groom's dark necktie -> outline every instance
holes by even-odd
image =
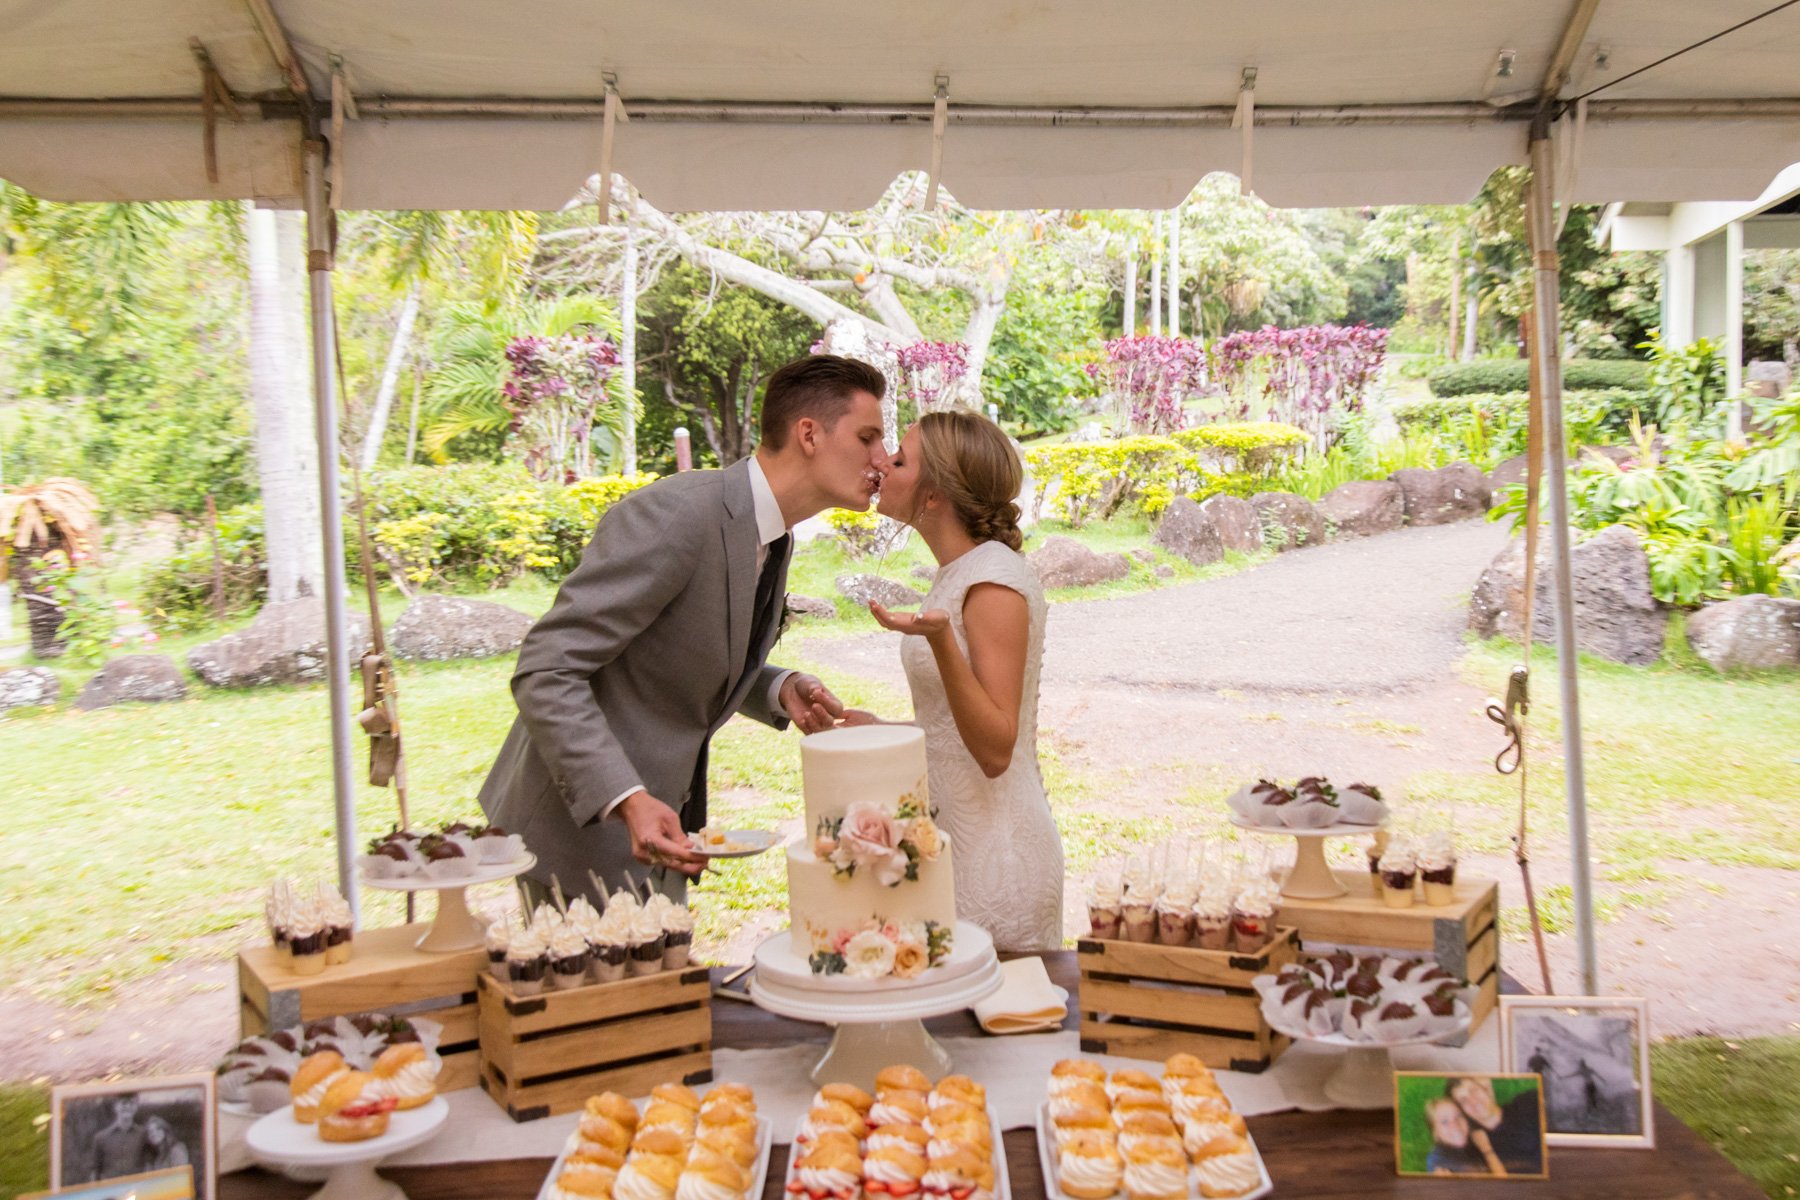
[[[778,582],[792,543],[792,533],[786,533],[768,545],[764,563],[758,580],[750,642],[744,669],[746,674],[760,666],[758,652],[772,621],[780,619],[776,607],[782,600],[776,594]]]

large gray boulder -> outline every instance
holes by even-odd
[[[1124,554],[1100,554],[1072,538],[1058,536],[1047,539],[1043,546],[1026,556],[1037,572],[1045,589],[1086,586],[1125,578],[1130,572],[1130,562]]]
[[[839,616],[835,602],[825,599],[790,593],[785,598],[785,609],[791,617],[813,619],[835,619]]]
[[[889,608],[910,608],[921,604],[924,599],[923,594],[901,583],[872,574],[861,573],[836,576],[835,585],[841,594],[857,604],[865,606],[873,600]]]
[[[1243,553],[1254,553],[1264,549],[1262,518],[1253,504],[1239,497],[1220,494],[1209,497],[1199,507],[1218,531],[1225,550]]]
[[[1401,488],[1390,480],[1349,481],[1334,489],[1319,501],[1318,508],[1334,536],[1358,537],[1400,529],[1404,520],[1404,503]]]
[[[187,682],[178,666],[169,656],[157,654],[137,654],[111,659],[86,684],[74,702],[76,709],[94,710],[125,702],[164,702],[182,700],[187,694]]]
[[[1394,472],[1389,478],[1400,487],[1403,497],[1405,521],[1409,525],[1437,525],[1451,523],[1483,515],[1489,507],[1491,488],[1487,477],[1470,463],[1460,462],[1439,469],[1403,468]]]
[[[1578,649],[1615,662],[1638,665],[1656,662],[1663,650],[1668,617],[1666,609],[1651,595],[1648,561],[1637,534],[1626,526],[1614,525],[1575,547],[1571,555],[1571,576],[1576,614],[1576,638]],[[1515,538],[1480,575],[1471,599],[1469,628],[1479,636],[1523,637],[1525,555],[1522,538]],[[1533,634],[1540,643],[1552,640],[1555,629],[1549,536],[1540,539]]]
[[[1687,639],[1696,653],[1719,671],[1755,669],[1800,668],[1800,600],[1751,594],[1710,605],[1688,616],[1686,628]]]
[[[1173,498],[1165,510],[1153,539],[1154,544],[1198,566],[1220,561],[1224,556],[1225,549],[1220,531],[1202,506],[1184,495]]]
[[[0,711],[23,707],[44,706],[54,704],[60,692],[59,678],[49,668],[34,666],[16,668],[0,671]]]
[[[1265,543],[1280,551],[1322,544],[1326,537],[1325,521],[1317,507],[1300,495],[1282,492],[1266,492],[1253,495],[1248,502],[1258,511],[1265,534]]]
[[[187,655],[188,668],[210,687],[239,688],[318,681],[326,675],[325,607],[322,597],[314,596],[266,605],[249,626],[214,641],[193,647]],[[348,638],[354,660],[368,641],[369,625],[365,616],[353,610],[347,614]]]
[[[506,605],[465,598],[424,594],[413,600],[395,621],[387,641],[394,656],[406,660],[431,661],[495,656],[516,650],[533,624],[533,618]]]

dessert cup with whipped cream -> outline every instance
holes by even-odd
[[[1456,866],[1456,851],[1452,833],[1441,830],[1427,836],[1418,854],[1418,865],[1425,903],[1430,906],[1445,906],[1455,903],[1454,889]]]
[[[547,979],[557,989],[567,990],[585,985],[589,980],[590,957],[586,937],[579,928],[565,920],[559,924],[549,938],[548,947],[549,957]]]
[[[1122,932],[1123,884],[1117,873],[1102,869],[1090,886],[1087,903],[1091,936],[1103,939],[1118,939]]]
[[[1391,835],[1385,830],[1379,830],[1374,833],[1372,842],[1366,851],[1371,892],[1372,898],[1379,900],[1383,898],[1383,885],[1380,872],[1380,860],[1391,840]]]
[[[1412,907],[1414,903],[1418,861],[1416,852],[1410,843],[1398,840],[1388,846],[1380,860],[1380,873],[1382,881],[1382,898],[1387,907],[1399,909]]]
[[[1202,949],[1221,951],[1230,949],[1232,937],[1232,898],[1222,879],[1214,878],[1198,893],[1193,907],[1194,917],[1194,942]]]
[[[1188,946],[1193,940],[1195,929],[1194,905],[1199,895],[1198,881],[1190,874],[1183,873],[1170,880],[1154,906],[1157,929],[1157,940],[1163,944],[1177,947]]]
[[[1241,888],[1233,901],[1231,922],[1233,947],[1240,952],[1253,953],[1261,951],[1275,937],[1275,914],[1280,890],[1273,881],[1265,877],[1252,879]]]
[[[546,974],[548,970],[548,951],[547,940],[540,927],[534,924],[515,933],[508,948],[507,961],[509,984],[515,993],[522,996],[536,995],[544,991]]]
[[[662,968],[666,939],[660,918],[656,912],[644,907],[631,918],[627,960],[630,975],[636,977],[658,973]]]

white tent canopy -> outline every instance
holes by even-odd
[[[0,177],[57,200],[248,199],[307,208],[340,874],[354,904],[354,816],[333,360],[328,208],[560,208],[596,170],[617,172],[661,209],[853,209],[869,205],[902,170],[925,169],[971,207],[1173,207],[1209,171],[1234,170],[1271,204],[1306,206],[1465,202],[1498,166],[1530,162],[1536,275],[1533,347],[1547,428],[1562,426],[1553,201],[1751,199],[1800,154],[1800,0],[1290,0],[1256,5],[1215,0],[932,0],[879,4],[784,0],[729,5],[703,0],[378,0],[0,0]],[[1597,981],[1562,454],[1545,452],[1574,898],[1584,989]]]
[[[301,194],[298,130],[286,76],[267,45],[258,14],[282,26],[315,97],[328,101],[334,61],[361,118],[344,124],[340,208],[559,208],[600,164],[602,100],[610,77],[630,119],[617,130],[614,167],[663,210],[866,207],[899,172],[930,165],[934,91],[941,76],[948,96],[942,182],[971,207],[1171,207],[1208,171],[1242,169],[1246,145],[1233,120],[1246,67],[1255,69],[1253,163],[1256,192],[1278,206],[1464,202],[1498,165],[1525,161],[1525,124],[1573,13],[1590,5],[1530,0],[1508,6],[1473,0],[1285,0],[1284,4],[939,0],[863,5],[794,0],[764,3],[435,0],[131,0],[0,0],[0,176],[54,199],[251,198],[296,205]],[[1606,89],[1590,103],[1568,200],[1751,198],[1779,168],[1800,159],[1800,11],[1779,14]],[[1617,79],[1768,8],[1770,0],[1604,0],[1570,51],[1565,98]],[[209,181],[201,150],[201,70],[189,41],[196,38],[241,106],[217,122],[217,181]]]

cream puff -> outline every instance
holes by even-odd
[[[1122,1182],[1129,1200],[1186,1200],[1188,1193],[1188,1162],[1179,1144],[1171,1146],[1161,1141],[1148,1141],[1135,1146],[1129,1152],[1121,1151],[1125,1159]]]
[[[952,1196],[960,1200],[992,1200],[994,1181],[994,1171],[991,1161],[972,1151],[966,1150],[930,1159],[927,1170],[921,1181],[922,1190],[929,1196]]]
[[[1254,1154],[1245,1140],[1238,1138],[1229,1150],[1197,1162],[1194,1168],[1202,1196],[1215,1200],[1246,1195],[1261,1183],[1261,1174]]]
[[[929,1112],[928,1093],[907,1089],[892,1089],[879,1093],[867,1116],[869,1126],[876,1127],[895,1123],[912,1124],[923,1124]]]
[[[908,1148],[890,1146],[871,1151],[863,1163],[863,1189],[871,1195],[912,1196],[920,1190],[922,1179],[928,1168],[928,1158]]]
[[[855,1151],[846,1149],[834,1139],[832,1145],[815,1145],[795,1163],[791,1187],[795,1187],[814,1200],[858,1200],[862,1193],[862,1159]]]
[[[657,1153],[640,1153],[634,1152],[618,1173],[613,1185],[614,1200],[674,1200],[675,1191],[682,1172],[682,1163],[679,1158]]]
[[[703,1162],[691,1158],[677,1180],[676,1200],[740,1200],[749,1183],[744,1170],[728,1159],[710,1157]]]
[[[868,1093],[853,1085],[842,1083],[825,1084],[815,1096],[814,1105],[824,1101],[834,1101],[846,1104],[866,1118],[875,1102],[875,1098]]]
[[[438,1067],[431,1062],[423,1046],[416,1042],[404,1042],[388,1046],[373,1064],[372,1073],[383,1091],[395,1098],[398,1110],[405,1111],[422,1107],[435,1097]]]
[[[908,1124],[895,1123],[882,1126],[871,1131],[867,1141],[868,1152],[873,1155],[877,1150],[893,1148],[904,1149],[926,1156],[931,1138],[923,1126]]]
[[[324,1050],[304,1058],[295,1069],[290,1082],[290,1091],[296,1122],[310,1124],[318,1120],[320,1104],[330,1086],[350,1072],[341,1055],[335,1051]]]
[[[1120,1190],[1124,1169],[1124,1162],[1111,1135],[1100,1131],[1083,1131],[1073,1136],[1063,1144],[1057,1155],[1057,1184],[1063,1193],[1078,1200],[1103,1200],[1116,1194]]]
[[[962,1103],[978,1109],[986,1109],[986,1089],[966,1075],[954,1075],[943,1078],[928,1095],[928,1107],[934,1110],[947,1103]]]
[[[903,1090],[927,1093],[931,1088],[930,1080],[918,1068],[903,1064],[896,1064],[883,1069],[876,1077],[876,1093],[878,1097],[884,1092],[896,1090]]]

